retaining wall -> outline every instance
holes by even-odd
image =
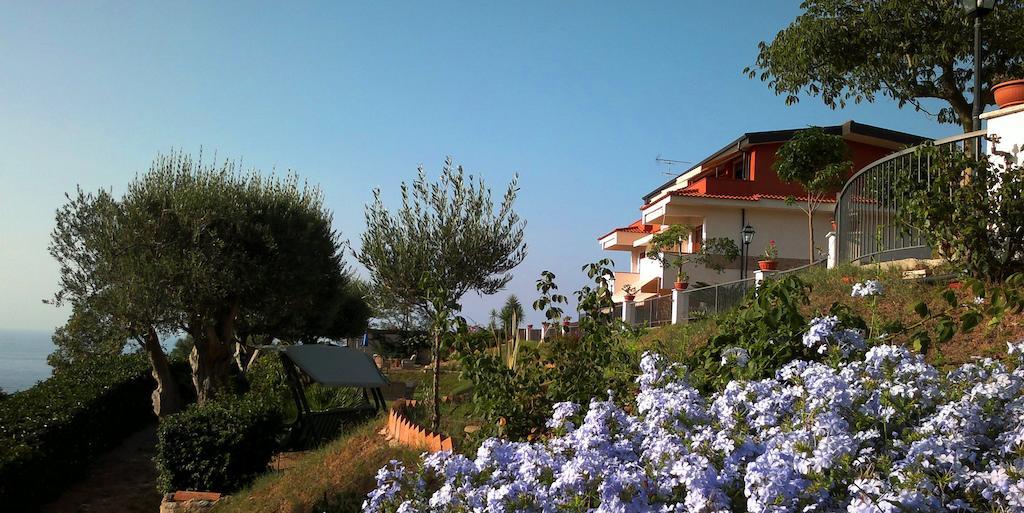
[[[411,447],[424,448],[430,452],[453,451],[452,439],[447,436],[430,431],[410,421],[405,413],[405,408],[417,406],[417,402],[413,400],[398,399],[392,402],[390,407],[387,425],[387,433],[390,438],[400,443]]]

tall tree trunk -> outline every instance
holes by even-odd
[[[814,260],[814,232],[813,219],[814,211],[809,204],[808,211],[808,222],[809,244],[809,256],[808,265],[813,264]]]
[[[143,345],[151,363],[153,376],[156,383],[156,387],[152,394],[153,411],[159,417],[164,417],[182,410],[183,404],[176,382],[171,372],[168,360],[160,344],[159,336],[151,325],[143,338]]]
[[[433,356],[434,362],[432,386],[433,388],[433,412],[431,425],[434,432],[441,432],[440,427],[441,414],[440,409],[440,386],[441,364],[441,349],[442,333],[440,329],[435,329],[433,348]]]

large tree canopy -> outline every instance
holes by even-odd
[[[920,100],[929,98],[942,100],[949,104],[932,113],[940,122],[961,124],[965,132],[971,130],[972,102],[967,91],[973,85],[973,24],[956,0],[806,0],[801,5],[803,12],[771,42],[762,42],[755,65],[745,70],[752,77],[758,77],[778,94],[786,96],[788,104],[797,102],[800,95],[819,96],[829,108],[843,107],[848,102],[874,101],[878,95],[892,98],[902,107],[908,104],[927,112]],[[1024,0],[1002,0],[985,20],[982,99],[984,105],[994,104],[991,88],[999,77],[1024,78]]]
[[[104,190],[94,194],[79,191],[58,213],[50,251],[60,264],[60,284],[55,300],[70,303],[76,312],[105,320],[141,342],[154,361],[155,373],[165,364],[157,333],[187,332],[196,343],[192,352],[193,380],[200,402],[212,397],[227,381],[233,355],[240,344],[273,340],[313,341],[320,336],[337,337],[363,331],[368,313],[359,296],[355,297],[342,259],[341,244],[319,190],[300,183],[293,175],[283,180],[262,177],[256,172],[242,173],[232,161],[216,167],[179,153],[158,157],[149,171],[131,183],[121,199]]]

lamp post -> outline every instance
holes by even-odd
[[[967,15],[974,17],[974,85],[973,96],[972,131],[980,130],[980,116],[982,112],[982,100],[981,96],[982,82],[981,70],[982,66],[982,18],[991,12],[994,8],[996,0],[960,0]]]
[[[741,265],[741,279],[747,278],[747,262],[749,254],[749,246],[752,241],[755,231],[748,223],[741,231],[743,246],[743,255]]]

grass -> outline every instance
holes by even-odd
[[[804,315],[809,318],[822,314],[835,302],[846,304],[871,324],[873,316],[880,320],[899,320],[908,325],[917,322],[920,318],[913,312],[913,305],[922,300],[933,310],[940,309],[946,304],[941,295],[948,287],[948,280],[903,280],[901,271],[881,269],[869,265],[861,266],[846,265],[832,270],[818,268],[802,272],[799,276],[811,285],[810,304],[803,308]],[[988,329],[983,325],[968,333],[956,333],[951,340],[929,350],[926,356],[930,363],[946,368],[966,363],[977,357],[1001,358],[1006,356],[1006,343],[1024,339],[1024,315],[1008,315],[1000,326]],[[638,341],[641,348],[657,351],[675,360],[684,359],[702,346],[714,334],[717,327],[716,318],[712,317],[687,324],[671,325],[651,330]],[[855,283],[870,279],[877,279],[883,282],[886,292],[872,305],[872,300],[850,297],[851,284],[845,282],[844,278]],[[973,301],[973,295],[970,291],[961,290],[956,292],[964,304]],[[942,274],[944,269],[936,269],[936,275]],[[896,339],[896,344],[907,341]]]
[[[376,471],[394,459],[410,464],[417,460],[420,451],[401,446],[392,447],[379,432],[383,427],[383,418],[377,418],[362,425],[325,446],[306,454],[292,467],[282,471],[269,472],[244,489],[217,504],[213,513],[299,513],[312,512],[339,513],[358,512],[365,497],[376,486],[375,477]]]

